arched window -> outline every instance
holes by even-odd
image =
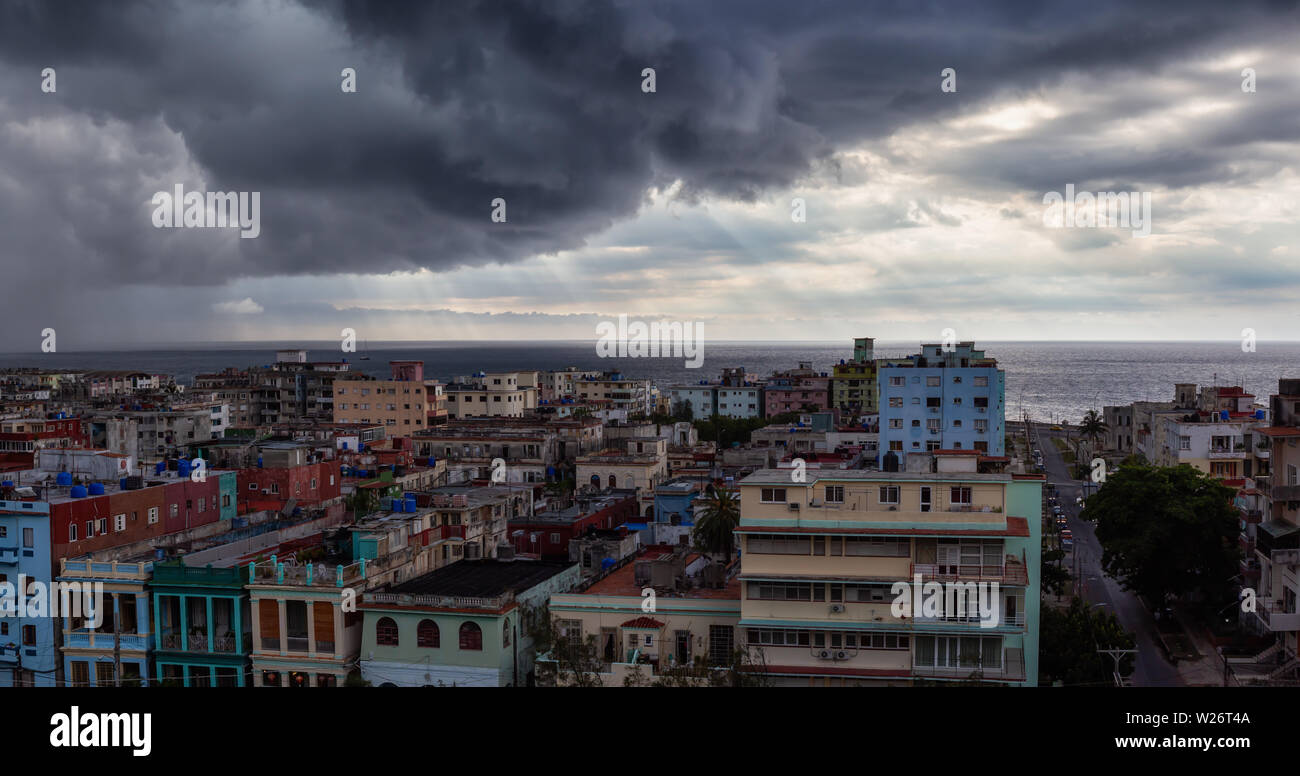
[[[483,647],[482,636],[482,632],[479,626],[472,622],[466,622],[461,625],[459,631],[459,645],[461,650],[470,650],[481,651]]]
[[[510,647],[510,622],[508,618],[503,621],[502,630],[502,647]]]
[[[617,477],[612,472],[608,477],[609,488],[613,489],[617,487]]]
[[[376,623],[376,644],[383,646],[399,646],[398,626],[392,618],[387,617],[383,617]]]
[[[431,620],[425,619],[420,621],[417,630],[417,647],[436,648],[440,647],[440,632],[436,623]]]

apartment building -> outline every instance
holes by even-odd
[[[375,423],[383,425],[390,435],[408,435],[427,428],[431,409],[427,400],[426,386],[423,374],[423,361],[394,361],[390,363],[391,380],[378,380],[361,376],[335,380],[333,384],[334,398],[333,418],[335,422],[368,424]],[[435,407],[432,414],[436,417],[438,413]]]
[[[937,472],[809,471],[806,483],[792,482],[789,471],[768,469],[756,472],[739,483],[741,505],[740,542],[743,586],[739,640],[777,685],[914,684],[920,681],[963,681],[1032,686],[1037,683],[1042,477],[952,470],[971,468],[970,456],[941,456]],[[917,584],[971,584],[989,597],[993,616],[989,622],[950,606],[931,609],[922,605],[895,615],[896,583]]]
[[[594,530],[610,530],[638,518],[636,492],[631,490],[608,490],[597,493],[578,494],[571,504],[537,511],[530,515],[517,515],[508,522],[509,536],[517,556],[535,556],[544,560],[565,561],[571,559],[570,542]]]
[[[924,344],[920,353],[901,359],[882,359],[878,365],[879,393],[879,467],[887,468],[886,459],[894,460],[898,469],[906,468],[905,456],[939,450],[976,450],[994,457],[1003,456],[1005,448],[1004,404],[1005,373],[971,341],[952,345]]]
[[[656,487],[668,478],[667,460],[668,456],[668,440],[661,438],[634,438],[625,439],[626,448],[620,449],[616,448],[578,457],[576,461],[576,481],[579,488],[588,487],[597,490],[608,488],[638,489],[639,515],[652,515]]]
[[[813,369],[811,362],[800,362],[797,369],[778,372],[769,377],[763,389],[765,417],[772,417],[783,413],[827,410],[831,410],[830,391],[831,377],[826,373]]]
[[[1257,598],[1255,612],[1242,613],[1243,622],[1261,633],[1275,636],[1275,644],[1255,659],[1267,666],[1257,674],[1263,680],[1300,679],[1300,660],[1297,656],[1297,638],[1300,633],[1300,379],[1284,378],[1279,381],[1278,393],[1271,395],[1269,409],[1273,424],[1253,429],[1252,439],[1257,445],[1266,444],[1268,469],[1255,475],[1242,495],[1243,539],[1254,534],[1248,548],[1254,553],[1245,565],[1253,566],[1255,574],[1246,576],[1247,587],[1254,581]]]
[[[668,411],[673,414],[685,414],[694,419],[705,419],[715,415],[732,418],[753,418],[764,417],[763,386],[742,367],[725,368],[719,381],[702,380],[694,384],[675,385],[668,388]]]
[[[152,600],[154,647],[154,680],[161,684],[191,687],[243,687],[249,684],[249,658],[252,648],[250,625],[253,621],[246,588],[249,580],[248,567],[191,566],[179,559],[154,565],[150,589]]]
[[[85,616],[74,617],[66,611],[61,618],[63,674],[67,685],[78,687],[146,686],[150,684],[150,666],[154,642],[148,585],[152,578],[152,561],[100,561],[87,557],[78,559],[62,559],[58,580],[64,583],[81,585],[83,590],[97,584],[102,585],[104,593],[102,621],[94,628]]]
[[[412,439],[418,457],[432,457],[445,464],[450,484],[492,479],[495,460],[505,463],[501,473],[504,482],[545,482],[553,478],[561,459],[559,436],[551,427],[539,424],[513,425],[491,421],[468,422],[454,421],[434,429],[429,429]]]
[[[833,366],[832,374],[830,406],[840,411],[842,417],[851,423],[863,415],[878,413],[877,367],[874,354],[874,338],[854,338],[854,351],[851,359],[843,360]]]
[[[538,402],[537,371],[522,372],[480,372],[470,376],[457,378],[444,389],[448,417],[458,419],[474,417],[523,417],[526,412],[535,409]]]
[[[188,409],[168,410],[163,409],[149,410],[145,409],[129,410],[94,415],[87,423],[89,446],[108,450],[134,458],[142,467],[179,456],[189,444],[219,438],[224,434],[224,427],[214,431],[213,419],[217,417],[219,424],[227,414],[220,403],[209,406]]]
[[[649,379],[630,378],[617,371],[602,372],[598,377],[583,378],[576,381],[577,400],[596,406],[613,414],[609,417],[625,420],[647,417],[652,413],[654,405],[654,393]]]
[[[630,562],[624,563],[579,591],[551,595],[549,611],[558,632],[570,643],[590,652],[585,681],[601,686],[624,686],[625,682],[652,684],[674,668],[731,669],[739,643],[737,633],[741,617],[741,580],[698,554],[679,547],[653,546],[644,549]],[[553,654],[539,658],[539,674],[547,685],[573,684],[575,678],[561,669]],[[653,612],[645,612],[646,589],[656,591]]]
[[[541,372],[539,376],[539,401],[555,402],[563,398],[573,398],[577,396],[578,381],[599,378],[603,373],[598,370],[579,370],[575,367],[568,367],[563,370]]]
[[[533,643],[530,635],[537,616],[551,596],[571,589],[581,580],[577,564],[519,560],[463,560],[406,582],[362,594],[360,609],[364,616],[361,670],[363,678],[376,686],[520,686],[533,684]]]
[[[21,583],[49,586],[52,579],[49,503],[22,499],[23,491],[7,484],[0,486],[0,583],[18,591]],[[30,686],[55,686],[58,661],[54,618],[37,615],[24,609],[13,616],[0,617],[0,687]]]

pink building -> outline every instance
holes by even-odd
[[[783,413],[810,410],[825,410],[830,408],[830,377],[828,373],[815,371],[809,362],[800,362],[799,368],[775,373],[768,379],[764,391],[765,416],[770,417]]]

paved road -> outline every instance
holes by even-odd
[[[1048,481],[1055,484],[1074,539],[1073,551],[1066,554],[1064,561],[1080,580],[1083,597],[1092,604],[1112,609],[1124,627],[1135,634],[1138,654],[1132,680],[1133,686],[1179,686],[1183,684],[1176,669],[1166,661],[1155,639],[1156,625],[1151,616],[1135,595],[1122,589],[1119,584],[1102,572],[1100,564],[1102,552],[1092,523],[1079,519],[1076,501],[1082,490],[1080,482],[1071,478],[1064,459],[1051,441],[1052,436],[1065,436],[1060,432],[1050,432],[1047,428],[1036,424],[1034,429],[1039,450],[1043,452]]]

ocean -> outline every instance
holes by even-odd
[[[310,361],[349,360],[355,370],[378,377],[388,375],[388,360],[424,360],[427,377],[446,380],[473,372],[518,369],[618,369],[630,376],[649,378],[660,386],[717,378],[723,367],[740,366],[762,377],[805,361],[828,373],[838,361],[852,356],[852,342],[705,342],[703,367],[689,370],[683,358],[598,358],[593,342],[375,342],[358,345],[358,353],[341,353],[338,341],[306,343],[225,343],[182,347],[176,345],[113,351],[40,353],[0,353],[0,367],[35,367],[61,369],[130,369],[173,374],[180,383],[191,384],[194,374],[272,363],[278,348],[306,348]],[[1026,411],[1033,419],[1077,421],[1087,409],[1142,400],[1172,399],[1174,383],[1240,385],[1263,401],[1276,390],[1278,377],[1300,377],[1300,342],[1257,342],[1255,352],[1247,353],[1236,340],[1213,342],[977,342],[1006,372],[1006,418],[1017,419]],[[897,357],[918,351],[920,342],[876,342],[876,356]]]

